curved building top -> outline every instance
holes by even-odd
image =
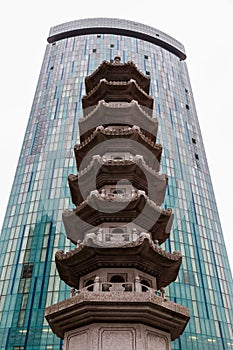
[[[186,56],[184,47],[181,43],[165,33],[150,26],[139,23],[132,21],[122,19],[110,18],[91,18],[85,19],[76,20],[68,22],[52,27],[49,34],[48,41],[50,43],[56,42],[56,41],[67,38],[80,35],[93,34],[115,34],[129,36],[133,37],[153,43],[171,52],[180,58],[180,60],[185,60]]]

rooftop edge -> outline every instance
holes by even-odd
[[[177,56],[181,61],[186,59],[186,55],[184,47],[181,43],[165,33],[150,26],[146,25],[136,22],[122,19],[110,18],[91,18],[87,19],[82,19],[68,22],[55,26],[50,29],[49,37],[47,39],[48,43],[53,43],[60,40],[76,36],[92,34],[112,34],[128,36],[136,38],[150,42],[163,48],[171,52]]]

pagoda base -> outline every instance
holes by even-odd
[[[82,291],[81,293],[66,300],[46,308],[45,316],[53,332],[59,337],[65,339],[64,350],[84,350],[88,349],[97,350],[170,350],[170,342],[180,336],[184,330],[190,318],[189,309],[149,292],[128,292],[124,291],[100,292],[94,292]]]
[[[82,327],[65,333],[63,350],[86,350],[88,349],[97,350],[170,350],[171,339],[170,334],[142,324],[119,323],[117,324],[101,323],[97,323]]]

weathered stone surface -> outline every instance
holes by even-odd
[[[86,349],[95,350],[170,350],[170,335],[165,332],[157,330],[139,323],[140,324],[121,323],[120,321],[119,324],[110,324],[104,323],[94,324],[82,327],[78,330],[74,330],[66,332],[64,338],[64,350],[88,350]]]
[[[172,340],[177,339],[183,331],[189,319],[189,310],[182,306],[166,300],[161,297],[149,293],[129,292],[119,292],[85,292],[49,307],[46,310],[45,316],[51,327],[54,333],[63,339],[66,332],[85,326],[96,323],[107,323],[113,325],[121,323],[123,319],[125,323],[131,323],[135,324],[140,323],[170,334]]]

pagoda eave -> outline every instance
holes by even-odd
[[[136,241],[115,247],[102,242],[98,244],[95,240],[89,241],[88,244],[83,244],[73,250],[66,253],[62,251],[57,251],[55,258],[56,265],[60,276],[63,281],[72,287],[77,288],[80,277],[97,269],[106,267],[119,268],[125,267],[135,268],[150,274],[156,277],[157,288],[159,289],[168,285],[176,279],[178,274],[182,259],[180,252],[168,253],[163,250],[146,237],[142,236]]]
[[[95,108],[84,118],[79,118],[80,139],[82,143],[87,137],[89,137],[96,127],[100,125],[127,125],[131,126],[136,125],[141,128],[146,135],[155,142],[158,129],[158,122],[157,118],[152,118],[150,115],[152,110],[148,110],[148,113],[134,100],[130,102],[110,102],[108,103],[103,100],[100,100]]]
[[[143,228],[147,231],[151,232],[153,240],[158,240],[159,244],[162,244],[169,236],[171,227],[173,220],[173,214],[171,210],[163,210],[150,200],[144,195],[137,195],[135,198],[123,200],[116,197],[107,198],[102,198],[98,191],[93,191],[98,193],[93,193],[73,211],[63,211],[63,220],[66,230],[67,236],[75,245],[77,241],[84,239],[85,232],[105,222],[133,222]]]
[[[132,61],[124,63],[112,63],[107,61],[103,61],[99,67],[90,75],[85,78],[85,85],[87,93],[91,91],[98,83],[102,79],[104,78],[109,81],[114,81],[119,80],[124,81],[128,81],[133,78],[137,83],[145,92],[149,94],[150,80],[149,76],[144,75],[136,66]]]
[[[76,159],[77,169],[80,170],[80,166],[83,160],[86,156],[85,168],[90,161],[92,157],[97,154],[102,155],[107,152],[119,151],[124,152],[128,151],[134,155],[139,154],[143,154],[147,163],[155,168],[156,172],[159,170],[162,152],[162,146],[153,142],[147,137],[142,133],[140,129],[135,127],[119,130],[120,129],[115,130],[112,128],[105,128],[102,126],[96,128],[94,132],[86,139],[86,141],[80,144],[76,144],[74,147],[74,151]],[[84,168],[82,166],[82,171]]]
[[[135,81],[131,79],[130,81],[126,82],[117,81],[109,82],[105,79],[104,79],[99,82],[97,86],[90,91],[87,95],[82,98],[82,104],[84,116],[85,115],[89,114],[92,108],[98,105],[99,100],[105,100],[105,102],[130,102],[133,100],[137,100],[140,106],[144,106],[147,110],[151,110],[152,115],[153,103],[154,101],[152,97],[144,92],[138,85]]]
[[[101,157],[96,157],[91,161],[90,166],[82,171],[76,176],[72,174],[68,177],[68,181],[73,203],[77,206],[85,199],[92,190],[99,189],[105,185],[115,185],[120,181],[126,180],[132,184],[135,188],[148,192],[148,183],[149,185],[149,196],[157,205],[161,205],[164,200],[167,184],[167,176],[164,174],[159,174],[154,171],[148,171],[144,166],[142,161],[139,165],[133,161],[127,160],[109,161],[103,162]]]

